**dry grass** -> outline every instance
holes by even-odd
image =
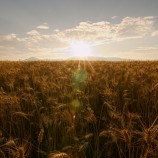
[[[84,158],[112,158],[116,157],[121,158],[158,158],[158,72],[158,62],[87,62],[81,61],[79,66],[77,61],[62,62],[0,62],[0,153],[0,157],[5,158]]]

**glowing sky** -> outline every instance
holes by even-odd
[[[25,59],[31,57],[35,57],[43,59],[69,58],[73,55],[71,49],[71,43],[75,41],[83,41],[89,44],[93,55],[107,57],[118,57],[132,59],[158,59],[158,0],[0,0],[0,60],[14,60]]]

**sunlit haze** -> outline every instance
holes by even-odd
[[[70,51],[72,51],[72,54],[77,57],[81,57],[90,56],[91,54],[91,50],[92,52],[90,45],[82,41],[73,41],[72,43],[71,41],[70,47]]]

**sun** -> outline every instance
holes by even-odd
[[[70,43],[70,50],[73,55],[77,57],[83,57],[90,56],[92,51],[91,48],[91,46],[87,43],[83,41],[74,41]]]

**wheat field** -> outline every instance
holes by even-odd
[[[158,156],[158,62],[141,61],[115,62],[87,61],[55,61],[19,62],[1,61],[0,64],[0,158],[157,158]]]

